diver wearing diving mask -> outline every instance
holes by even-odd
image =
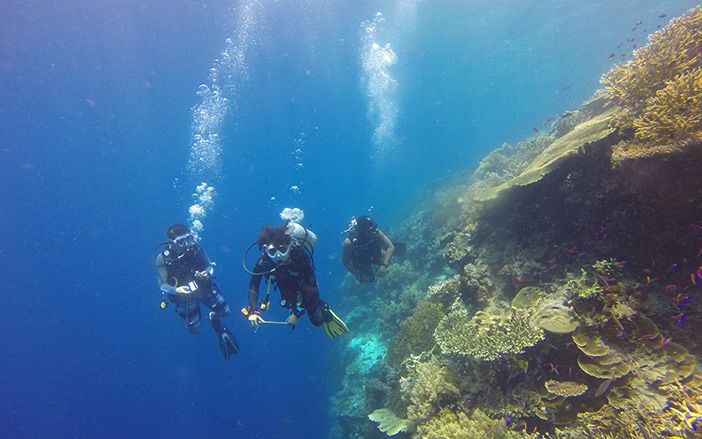
[[[328,336],[333,337],[347,333],[348,329],[344,323],[320,297],[312,255],[313,248],[316,244],[316,235],[296,222],[289,222],[285,225],[277,227],[270,225],[263,226],[256,243],[262,254],[258,258],[251,273],[248,296],[248,306],[244,313],[254,328],[263,322],[259,309],[258,297],[261,280],[265,277],[268,283],[274,283],[280,291],[281,295],[280,305],[288,309],[290,313],[285,323],[294,328],[302,315],[307,314],[313,326],[322,326]],[[265,311],[268,307],[268,292],[260,307]]]

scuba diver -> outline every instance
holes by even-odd
[[[260,306],[261,310],[269,309],[271,281],[280,290],[281,296],[280,305],[291,311],[284,323],[294,329],[302,315],[307,314],[311,323],[315,326],[322,326],[326,334],[332,338],[349,332],[348,328],[341,318],[334,313],[327,303],[320,299],[319,290],[316,278],[312,254],[317,239],[315,234],[297,222],[289,221],[285,225],[277,227],[268,224],[263,227],[257,240],[247,250],[247,252],[256,245],[261,252],[252,270],[247,269],[243,258],[244,268],[251,276],[248,294],[248,307],[241,311],[246,316],[253,327],[257,329],[260,324],[273,322],[266,322],[257,308],[259,291],[261,280],[265,277],[267,285],[266,295]]]
[[[371,217],[364,215],[352,218],[348,227],[342,233],[349,233],[348,237],[343,240],[342,261],[347,270],[356,278],[359,283],[368,283],[376,280],[376,275],[383,278],[387,273],[387,268],[396,246],[379,228]],[[377,274],[373,266],[378,266]]]
[[[214,282],[214,263],[210,261],[205,249],[199,245],[188,227],[182,224],[174,224],[167,229],[168,240],[161,243],[166,248],[157,255],[155,261],[160,288],[164,298],[161,303],[161,308],[165,309],[168,304],[165,299],[175,304],[178,312],[190,334],[194,335],[199,332],[201,319],[200,302],[210,309],[209,318],[221,351],[225,359],[229,359],[231,355],[239,351],[239,346],[235,338],[219,319],[230,315],[230,308]]]

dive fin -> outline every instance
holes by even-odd
[[[341,318],[333,312],[333,310],[327,306],[326,310],[327,312],[327,321],[323,322],[322,326],[327,336],[332,338],[351,332],[347,326]]]
[[[238,353],[240,349],[238,343],[233,335],[222,323],[218,315],[214,312],[210,312],[210,319],[212,327],[216,334],[219,347],[225,360],[228,360],[232,354]]]

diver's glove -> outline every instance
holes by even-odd
[[[293,313],[288,316],[288,317],[285,321],[286,325],[291,327],[291,329],[295,329],[299,319],[297,315]]]
[[[186,285],[184,285],[176,288],[175,291],[176,294],[187,295],[191,293],[191,289]]]
[[[261,316],[260,312],[256,310],[252,311],[248,311],[247,318],[252,327],[254,327],[257,331],[258,329],[260,324],[264,322],[263,318]]]
[[[206,269],[207,270],[197,271],[194,273],[194,277],[199,280],[209,280],[211,276],[210,270]]]

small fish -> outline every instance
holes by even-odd
[[[532,127],[532,130],[537,133],[539,132],[539,129],[536,127]]]
[[[689,226],[693,231],[698,232],[702,231],[702,225],[698,224],[689,224]]]
[[[667,273],[670,274],[676,271],[680,268],[680,265],[676,263],[672,263],[667,269]]]
[[[632,30],[632,32],[635,32],[637,29],[635,26]]]
[[[610,53],[608,57],[608,59],[613,60],[611,59],[615,58],[616,54],[614,53]]]
[[[662,337],[661,339],[658,347],[661,348],[668,346],[672,339],[672,337]]]
[[[617,47],[617,48],[621,48],[621,46],[625,43],[621,42],[623,43],[619,43]]]
[[[615,379],[608,379],[601,383],[598,387],[595,393],[595,397],[598,397],[603,395],[608,389],[614,380]]]
[[[639,340],[646,341],[650,341],[655,339],[658,335],[647,334],[640,337],[639,336]]]
[[[632,49],[636,49],[638,46],[636,43],[632,45]]]
[[[667,14],[666,13],[662,13],[657,16],[660,18],[666,18],[667,16]]]
[[[639,20],[634,24],[637,26],[641,26],[639,25],[643,24],[643,20]]]
[[[673,323],[678,326],[681,326],[685,320],[686,318],[685,314],[681,312],[681,313],[678,314],[672,317]]]
[[[690,274],[690,278],[693,285],[697,286],[698,282],[702,281],[702,264],[701,267],[700,265],[696,271],[696,272]]]
[[[666,293],[670,293],[674,292],[679,288],[678,285],[674,284],[668,284],[664,286],[664,290]]]
[[[679,293],[673,298],[673,302],[672,307],[679,311],[680,311],[681,307],[689,303],[690,301],[690,297],[681,293]]]

